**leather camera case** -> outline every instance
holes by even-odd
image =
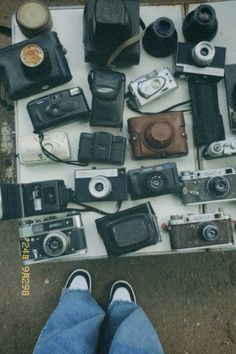
[[[122,128],[123,124],[124,97],[125,95],[125,75],[121,73],[110,70],[98,70],[100,69],[90,71],[88,80],[92,94],[92,106],[90,124],[92,126],[113,127]]]
[[[134,159],[153,158],[163,158],[184,156],[188,154],[187,138],[185,130],[185,124],[184,117],[182,112],[170,112],[168,113],[158,114],[135,117],[128,119],[128,130],[130,137],[130,141],[132,152],[132,156]]]

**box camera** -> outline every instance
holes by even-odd
[[[109,0],[86,0],[84,10],[83,33],[83,39],[85,51],[85,61],[97,64],[106,64],[110,56],[114,53],[117,48],[127,40],[139,33],[139,0],[113,0],[112,2]],[[126,66],[139,63],[140,53],[140,43],[138,41],[125,48],[113,63]]]
[[[43,34],[35,37],[2,49],[0,49],[0,64],[1,68],[0,79],[3,83],[10,99],[15,100],[34,95],[35,94],[65,83],[71,80],[72,76],[70,72],[68,64],[65,57],[65,51],[60,42],[57,33],[53,32],[46,32]]]
[[[226,65],[225,68],[225,82],[226,86],[227,100],[229,116],[230,126],[231,132],[235,134],[236,132],[236,64],[231,64],[233,65]]]
[[[225,62],[226,48],[222,47],[214,47],[211,43],[204,41],[206,42],[200,42],[196,45],[189,43],[178,43],[175,61],[175,76],[183,78],[187,76],[195,75],[208,76],[213,77],[219,80],[224,77],[224,68]]]
[[[189,214],[185,216],[173,215],[169,222],[168,227],[170,234],[170,238],[171,248],[176,250],[181,249],[189,249],[197,247],[208,248],[216,245],[225,244],[233,245],[233,234],[230,216],[225,214],[220,209],[217,213],[197,214]]]
[[[127,183],[126,172],[125,168],[113,169],[92,169],[75,170],[75,193],[77,202],[88,202],[105,200],[108,201],[121,201],[127,199]]]
[[[68,213],[63,215],[57,215],[41,220],[34,220],[22,219],[19,225],[20,239],[21,256],[24,264],[29,264],[42,261],[63,260],[75,259],[80,255],[86,253],[87,247],[85,235],[80,214],[70,214]],[[25,252],[26,249],[29,252]]]
[[[123,164],[124,162],[126,143],[126,138],[121,136],[114,136],[110,133],[102,132],[96,132],[94,133],[81,133],[80,138],[78,156],[78,161],[85,163],[94,162],[101,162],[115,164]]]
[[[154,158],[162,158],[184,156],[188,154],[187,138],[185,130],[185,124],[184,117],[182,112],[171,112],[167,113],[136,117],[128,119],[128,130],[130,137],[130,141],[132,152],[133,159]]]
[[[53,161],[47,157],[43,152],[40,144],[38,135],[32,134],[33,135],[22,136],[20,137],[19,146],[19,154],[20,162],[25,165],[31,165],[36,164],[49,163]],[[70,147],[68,137],[66,133],[62,132],[56,132],[58,133],[44,134],[43,140],[42,144],[45,149],[59,158],[63,160],[70,160],[71,156],[70,151]]]
[[[95,220],[98,232],[101,236],[105,245],[108,255],[121,255],[126,253],[133,252],[145,247],[161,242],[161,237],[157,221],[157,218],[150,203],[149,202],[122,211],[115,214],[106,216]]]
[[[188,171],[183,171],[180,176],[182,187],[182,200],[184,204],[198,204],[223,201],[231,201],[236,199],[236,170],[233,168],[223,168],[223,169],[196,171],[192,172]]]
[[[221,141],[217,141],[211,144],[206,148],[204,149],[203,154],[202,154],[204,158],[209,160],[212,159],[225,157],[235,155],[236,153],[236,138],[229,138],[229,139]]]
[[[180,193],[180,183],[176,163],[165,163],[165,164],[149,167],[143,167],[136,169],[128,171],[128,183],[129,191],[132,199],[137,199],[174,193]]]
[[[90,113],[88,105],[82,89],[78,87],[75,88],[57,92],[37,99],[32,101],[27,104],[27,109],[34,128],[34,132],[38,133],[45,129],[52,128],[61,124],[71,122],[69,121],[88,118]]]
[[[19,218],[45,214],[61,212],[66,210],[70,197],[70,190],[66,188],[63,180],[47,180],[49,181],[44,181],[22,184],[16,184],[0,183],[0,219],[4,220],[9,219]]]
[[[144,105],[154,100],[159,98],[173,90],[178,87],[176,81],[167,67],[162,68],[164,69],[158,69],[148,73],[138,78],[133,81],[131,81],[128,87],[129,91],[129,98],[132,103],[139,109]]]

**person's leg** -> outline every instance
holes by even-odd
[[[126,282],[121,281],[114,284],[111,291],[111,301],[108,310],[107,316],[105,320],[103,334],[100,340],[100,352],[104,354],[163,354],[164,352],[157,334],[149,320],[141,308],[136,304],[135,297],[132,287]]]
[[[41,333],[34,350],[33,354],[57,354],[61,353],[66,354],[89,354],[96,353],[97,342],[99,335],[100,327],[105,315],[103,311],[91,296],[91,279],[89,273],[83,270],[77,270],[69,277],[63,294],[57,307],[51,315]]]

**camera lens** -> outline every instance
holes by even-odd
[[[207,184],[207,190],[212,194],[217,197],[222,197],[227,195],[230,191],[230,184],[228,180],[224,177],[219,176],[217,177],[210,178]]]
[[[164,175],[160,173],[156,172],[154,172],[149,175],[148,176],[146,180],[146,185],[149,190],[153,192],[158,193],[164,190],[166,186],[166,179]]]
[[[67,235],[59,231],[57,232],[49,233],[45,238],[43,244],[43,248],[47,255],[53,257],[62,255],[66,250],[68,246],[69,242]]]
[[[215,54],[215,49],[213,45],[212,45],[208,42],[199,42],[192,50],[192,57],[195,63],[199,66],[203,66],[203,67],[208,65],[213,61]]]
[[[219,231],[217,226],[213,223],[203,223],[198,226],[198,231],[200,235],[206,241],[211,242],[216,240],[219,236]]]
[[[112,186],[111,183],[107,177],[103,176],[97,176],[93,178],[92,178],[88,186],[89,191],[92,196],[97,199],[104,199],[108,196],[109,196],[112,190]]]

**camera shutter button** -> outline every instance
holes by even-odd
[[[160,149],[165,148],[173,141],[174,136],[174,132],[172,128],[169,123],[165,122],[160,122],[152,124],[151,124],[146,128],[145,133],[145,140],[146,138],[148,144],[152,147]]]

